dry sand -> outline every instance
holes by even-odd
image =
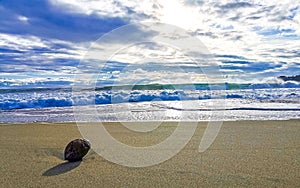
[[[189,143],[179,154],[163,163],[154,166],[143,168],[130,168],[111,163],[91,150],[82,162],[74,163],[67,163],[62,158],[65,145],[71,140],[81,136],[75,124],[69,123],[4,124],[0,126],[0,150],[1,154],[0,167],[0,187],[300,187],[300,120],[290,120],[288,121],[249,121],[225,122],[217,138],[211,147],[203,153],[198,152],[199,144],[207,123],[199,123],[197,130]],[[147,139],[143,141],[145,134],[131,133],[121,127],[119,123],[107,123],[106,126],[114,137],[128,144],[141,146],[158,142],[168,136],[177,123],[166,123],[153,134],[148,134]]]

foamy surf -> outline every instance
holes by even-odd
[[[300,105],[299,100],[288,100],[288,102],[283,103],[283,101],[264,101],[248,99],[210,99],[206,100],[166,101],[158,101],[144,102],[92,105],[76,107],[81,114],[80,119],[75,119],[74,116],[73,107],[32,108],[28,108],[11,110],[2,110],[0,114],[0,123],[18,123],[41,122],[69,122],[80,121],[84,122],[95,121],[107,122],[130,121],[226,121],[249,120],[275,120],[300,119]]]

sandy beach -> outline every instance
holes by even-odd
[[[199,144],[207,123],[199,123],[196,132],[186,147],[174,157],[158,165],[142,168],[130,168],[111,163],[91,150],[82,162],[69,163],[63,160],[63,149],[71,139],[82,137],[75,123],[45,123],[23,124],[0,124],[0,150],[1,154],[0,167],[0,181],[1,187],[300,187],[300,120],[290,120],[288,121],[247,121],[225,122],[218,136],[212,146],[202,154],[198,152]],[[164,123],[162,127],[155,130],[155,134],[149,134],[146,141],[137,133],[131,133],[118,123],[106,123],[105,125],[114,137],[125,143],[140,146],[156,143],[163,139],[174,130],[176,123]]]

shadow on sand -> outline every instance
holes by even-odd
[[[63,174],[74,169],[80,165],[81,161],[76,161],[78,162],[65,162],[57,165],[49,169],[42,174],[44,176],[54,176],[58,175]]]

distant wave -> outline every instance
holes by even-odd
[[[102,87],[96,85],[95,91],[108,90],[217,90],[217,89],[221,90],[226,89],[226,90],[247,89],[253,89],[276,88],[300,88],[300,83],[295,81],[287,81],[279,83],[247,83],[243,84],[231,83],[225,83],[203,84],[205,83],[197,84],[152,84],[128,85],[100,86]],[[38,92],[50,90],[53,91],[71,91],[72,89],[69,82],[63,87],[59,87],[59,85],[56,86],[52,84],[50,88],[48,84],[38,83],[37,85],[33,85],[29,84],[29,85],[14,86],[13,87],[14,83],[8,84],[0,81],[0,93],[15,92]]]

